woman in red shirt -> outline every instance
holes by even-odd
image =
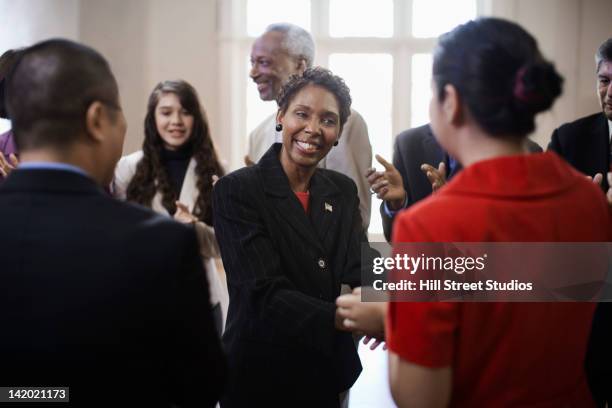
[[[553,153],[525,154],[524,142],[535,127],[534,117],[537,113],[549,109],[561,92],[562,79],[552,64],[543,59],[535,39],[518,25],[501,19],[483,18],[465,24],[442,36],[434,55],[430,116],[433,130],[441,146],[463,165],[464,170],[436,194],[402,213],[394,226],[394,242],[533,242],[610,241],[610,211],[600,190]],[[584,360],[594,303],[497,303],[397,302],[389,304],[386,326],[387,341],[390,352],[390,380],[392,393],[399,406],[494,406],[499,407],[530,406],[545,407],[593,405],[584,374]]]

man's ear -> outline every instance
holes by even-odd
[[[306,59],[301,57],[299,58],[298,59],[297,66],[297,70],[299,73],[301,76],[306,69],[307,67]]]
[[[445,119],[449,124],[456,125],[460,124],[464,119],[463,117],[464,113],[459,94],[454,86],[450,84],[446,84],[444,87],[444,99],[442,103],[442,112]]]
[[[87,137],[99,142],[104,139],[104,131],[109,121],[107,109],[100,101],[94,101],[89,106],[86,112],[85,126]]]

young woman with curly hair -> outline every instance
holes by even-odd
[[[222,314],[219,302],[227,296],[221,286],[213,258],[218,257],[219,253],[212,225],[211,195],[214,179],[223,175],[223,170],[217,157],[209,131],[209,127],[201,108],[195,89],[184,80],[160,82],[154,89],[149,98],[147,112],[144,123],[145,133],[142,150],[123,157],[115,168],[114,193],[116,197],[137,203],[151,208],[156,212],[172,216],[178,221],[193,225],[197,233],[201,248],[201,255],[205,262],[211,293],[211,299],[217,319],[218,327],[222,327]]]

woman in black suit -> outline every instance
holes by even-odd
[[[349,389],[360,373],[361,366],[351,335],[344,331],[334,303],[342,283],[357,287],[360,282],[360,243],[367,240],[361,226],[357,188],[351,179],[337,172],[317,168],[317,164],[336,144],[350,112],[351,97],[343,80],[323,68],[307,69],[301,77],[294,77],[285,85],[278,99],[277,130],[282,130],[283,142],[272,145],[257,165],[240,169],[220,179],[213,190],[214,224],[227,276],[230,301],[226,331],[223,337],[230,364],[230,382],[222,407],[292,406],[331,407],[339,406],[339,394]]]

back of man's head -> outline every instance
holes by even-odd
[[[302,59],[305,61],[306,69],[312,67],[314,61],[315,51],[315,45],[312,37],[310,33],[304,29],[296,25],[289,23],[274,23],[267,27],[264,34],[270,32],[278,32],[284,34],[283,46],[289,55],[297,59]]]
[[[119,108],[117,84],[106,60],[92,48],[65,39],[50,39],[36,44],[22,51],[19,59],[6,79],[6,104],[17,146],[20,151],[44,148],[63,148],[73,143],[86,132],[86,114],[90,105],[96,101],[112,108]]]
[[[596,72],[598,72],[602,62],[612,62],[612,37],[609,38],[600,45],[595,56],[596,64]]]

